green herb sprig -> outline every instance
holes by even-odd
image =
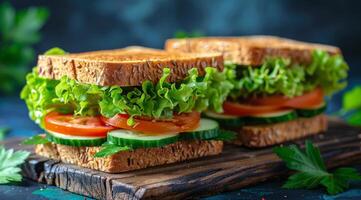
[[[295,174],[291,175],[283,186],[284,188],[293,189],[305,188],[306,189],[312,189],[321,186],[325,187],[328,193],[332,195],[342,192],[349,188],[349,181],[354,180],[361,180],[361,177],[357,170],[353,168],[345,167],[339,168],[331,172],[327,170],[323,160],[319,149],[313,145],[311,141],[305,141],[305,151],[300,150],[296,145],[291,145],[287,147],[275,147],[273,150],[285,163],[289,169],[297,171]]]
[[[357,126],[361,126],[361,100],[360,102],[361,94],[361,86],[355,86],[355,87],[348,91],[344,93],[342,100],[342,108],[335,114],[340,117],[344,118],[347,123],[351,125]]]
[[[7,150],[3,147],[0,147],[0,184],[4,184],[12,182],[18,182],[22,180],[22,178],[21,173],[20,175],[21,169],[17,166],[21,165],[30,154],[30,152],[24,151],[15,151],[12,149]]]
[[[22,85],[29,66],[35,57],[34,49],[31,46],[40,40],[41,36],[39,32],[48,17],[48,13],[47,9],[38,7],[33,7],[16,11],[9,3],[5,2],[0,4],[0,79],[2,82],[0,85],[0,92],[11,94]]]

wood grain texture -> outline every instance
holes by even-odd
[[[234,190],[246,186],[254,184],[289,173],[281,161],[272,152],[272,148],[258,149],[254,150],[230,145],[226,145],[224,152],[220,155],[196,160],[156,167],[125,173],[113,174],[109,174],[47,159],[43,157],[32,155],[22,167],[24,175],[30,179],[57,186],[66,190],[99,199],[115,200],[116,199],[181,199],[199,196],[204,196],[225,191]],[[326,134],[317,135],[309,138],[320,148],[328,167],[335,167],[357,162],[361,161],[361,129],[350,127],[338,122],[330,122],[330,127]],[[29,148],[17,145],[20,139],[7,141],[4,145],[18,149]],[[298,140],[291,143],[294,143],[303,146],[305,140]]]

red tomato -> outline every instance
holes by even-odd
[[[106,136],[107,132],[114,129],[114,127],[108,126],[104,124],[100,117],[79,117],[71,115],[63,115],[56,113],[49,113],[45,118],[45,129],[47,130],[56,132],[67,135],[80,136],[94,136],[101,137]]]
[[[193,112],[191,113],[186,113],[178,115],[174,115],[172,119],[168,120],[157,120],[146,118],[134,118],[135,124],[134,126],[128,126],[127,121],[130,115],[124,114],[118,114],[111,118],[102,118],[105,123],[115,127],[131,130],[139,131],[141,132],[153,134],[176,133],[183,132],[195,129],[199,126],[200,118],[200,112]]]
[[[314,90],[304,94],[303,95],[292,98],[288,98],[284,96],[278,95],[255,99],[250,100],[251,103],[256,105],[271,106],[279,106],[293,108],[306,108],[311,107],[315,105],[318,105],[324,101],[323,96],[324,98],[324,94],[322,90],[323,89],[318,88]]]
[[[318,88],[317,89],[299,96],[292,98],[288,98],[284,96],[277,95],[255,99],[251,99],[246,102],[248,103],[243,103],[225,102],[223,105],[225,115],[226,114],[241,116],[246,116],[256,114],[263,114],[268,113],[279,110],[290,108],[308,108],[320,104],[325,100],[323,99],[324,95],[322,89]]]
[[[274,111],[281,110],[281,107],[279,106],[266,106],[256,105],[244,104],[229,102],[227,101],[223,103],[224,114],[240,116],[248,116],[250,115],[267,113]]]
[[[307,93],[301,96],[298,96],[291,99],[287,101],[288,102],[284,105],[293,108],[306,108],[321,104],[324,100],[324,94],[322,90],[318,88],[313,91]]]

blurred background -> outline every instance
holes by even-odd
[[[348,89],[361,83],[361,56],[361,1],[348,1],[326,0],[304,1],[275,0],[271,1],[263,0],[199,0],[195,1],[189,0],[142,0],[76,0],[49,1],[45,0],[13,0],[1,5],[0,14],[0,31],[1,36],[0,45],[0,90],[1,98],[8,96],[18,96],[19,91],[24,82],[24,75],[36,64],[36,55],[43,52],[52,47],[57,46],[71,52],[118,48],[130,45],[141,45],[158,48],[162,48],[165,40],[172,37],[197,36],[235,36],[255,34],[276,35],[311,42],[323,43],[337,46],[341,48],[345,58],[351,68]],[[342,93],[333,97],[329,107],[330,114],[339,109],[341,104]],[[5,123],[4,119],[0,119],[0,124]]]
[[[59,1],[37,0],[13,0],[8,2],[18,10],[36,6],[45,8],[48,12],[48,17],[43,17],[47,14],[39,14],[38,18],[44,18],[45,25],[40,29],[41,37],[33,45],[36,55],[54,46],[58,46],[70,52],[75,52],[104,49],[118,48],[130,45],[141,45],[158,48],[162,48],[165,40],[174,36],[177,32],[182,31],[209,36],[232,36],[258,34],[276,35],[306,41],[324,43],[339,46],[343,51],[345,57],[351,67],[350,79],[357,79],[361,74],[360,62],[361,44],[361,1],[353,1],[321,0],[316,1],[262,0],[225,0],[221,1],[213,0],[175,0],[171,1],[163,0],[94,0],[90,1],[84,0],[65,0]],[[35,63],[34,58],[27,68],[29,70]],[[26,33],[23,37],[31,37]]]

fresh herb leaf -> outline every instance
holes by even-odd
[[[21,169],[17,166],[21,165],[30,154],[30,152],[24,151],[14,151],[13,149],[7,150],[3,147],[0,147],[0,184],[5,184],[11,182],[18,182],[22,180],[22,176],[20,175]]]
[[[350,125],[357,126],[361,126],[361,109],[359,110],[358,110],[354,112],[353,112],[348,116],[346,118],[346,122]]]
[[[355,109],[361,109],[361,100],[360,102],[361,94],[361,86],[357,86],[355,87],[349,91],[345,92],[345,93],[343,96],[342,107],[345,111],[349,111]]]
[[[118,146],[114,144],[110,143],[105,143],[102,145],[102,149],[93,156],[96,157],[103,157],[110,156],[119,152],[124,151],[133,150],[129,147],[124,147]]]
[[[31,137],[27,139],[26,139],[21,143],[25,145],[30,145],[45,144],[50,142],[45,136],[41,135],[36,135]]]
[[[336,114],[341,117],[343,117],[348,124],[355,126],[361,126],[361,101],[359,100],[361,97],[361,86],[357,86],[344,93],[342,101],[342,107]]]
[[[5,138],[6,134],[10,131],[10,128],[6,127],[0,127],[0,141],[1,141]]]
[[[333,173],[327,171],[326,167],[320,153],[320,150],[316,147],[309,141],[306,141],[305,146],[305,151],[301,151],[296,145],[291,145],[288,147],[275,147],[273,150],[285,163],[288,168],[297,172],[289,177],[287,181],[283,186],[285,188],[294,189],[299,188],[303,188],[310,189],[315,188],[321,185],[324,186],[329,194],[336,194],[342,192],[349,187],[349,181],[354,180],[361,180],[361,177],[357,170],[353,168],[340,168],[336,169]]]
[[[5,2],[0,4],[0,79],[2,82],[0,85],[0,92],[10,94],[20,87],[24,82],[24,78],[28,70],[29,65],[32,63],[35,56],[32,46],[40,40],[40,35],[39,31],[44,24],[48,16],[48,13],[46,9],[38,7],[33,7],[16,11],[9,3]]]
[[[339,168],[333,172],[334,173],[329,176],[328,176],[321,180],[321,184],[326,187],[328,193],[331,194],[336,194],[342,192],[347,189],[349,188],[349,180],[361,180],[361,177],[357,170],[353,168]]]

